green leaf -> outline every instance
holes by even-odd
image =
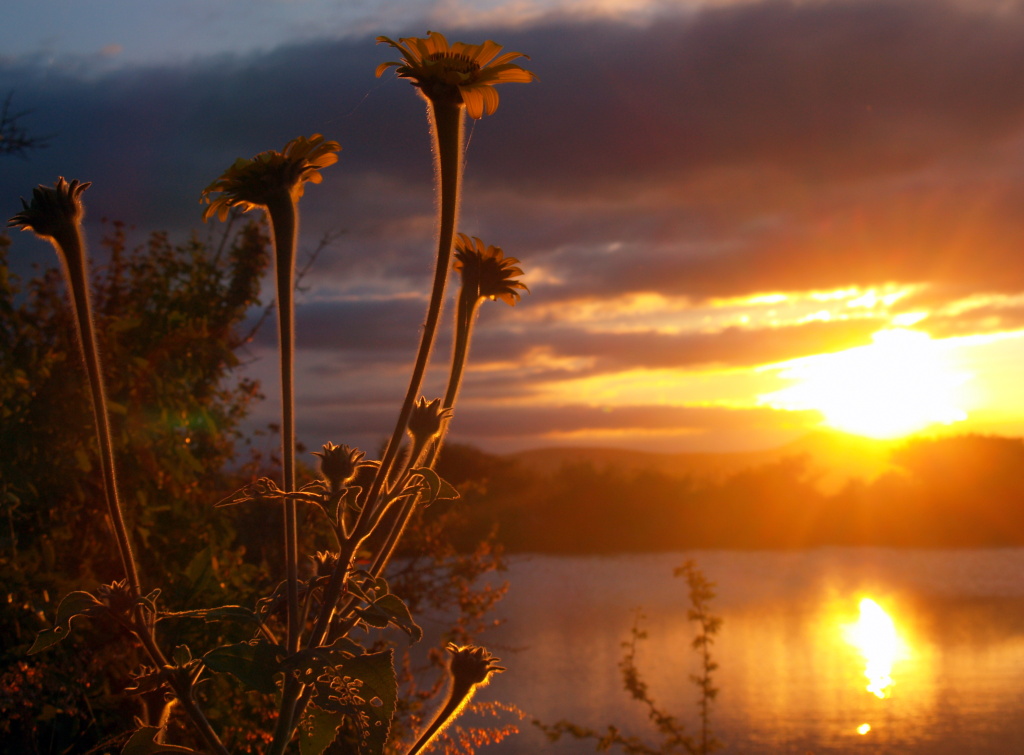
[[[423,505],[429,505],[438,500],[454,500],[460,497],[459,492],[450,484],[442,479],[433,469],[426,467],[420,467],[412,470],[412,473],[419,475],[429,491],[429,498]]]
[[[160,732],[159,727],[144,726],[135,731],[121,751],[121,755],[154,755],[158,753],[196,753],[190,748],[155,742],[155,738]]]
[[[248,687],[266,693],[276,693],[278,688],[275,682],[276,675],[282,672],[282,661],[285,655],[284,648],[270,643],[262,639],[249,641],[220,647],[210,651],[202,658],[206,666],[215,671],[232,674]]]
[[[75,591],[67,595],[59,604],[53,628],[41,631],[28,652],[30,655],[48,648],[60,642],[70,633],[71,621],[78,616],[94,616],[106,611],[106,607],[90,593],[82,591]]]
[[[363,652],[363,648],[359,645],[346,637],[340,637],[331,646],[301,650],[285,659],[282,664],[282,670],[289,672],[296,672],[302,684],[313,684],[320,675],[328,668],[343,664],[346,660]]]
[[[309,706],[300,725],[299,732],[300,736],[299,743],[300,755],[321,755],[328,746],[334,741],[339,727],[344,723],[345,713],[338,711],[327,711]]]
[[[346,585],[348,591],[368,603],[372,603],[378,595],[389,593],[388,584],[383,577],[374,578],[370,573],[364,570],[357,570],[348,577]]]
[[[403,630],[409,635],[412,642],[417,642],[422,638],[423,632],[414,620],[409,609],[402,599],[393,594],[388,593],[374,601],[364,612],[364,619],[369,612],[387,619],[382,626],[386,626],[391,623]],[[374,622],[367,620],[374,626],[381,626]]]
[[[328,668],[315,680],[312,704],[318,709],[327,713],[342,714],[356,727],[356,738],[359,742],[358,755],[382,755],[397,702],[397,681],[393,665],[393,651],[389,650],[346,658],[341,663]]]
[[[359,610],[359,616],[368,625],[378,628],[386,628],[390,623],[400,628],[408,634],[414,643],[422,638],[422,630],[414,621],[408,608],[400,598],[390,593],[387,581],[382,577],[374,578],[368,572],[358,571],[349,577],[347,587],[350,593],[363,600],[367,605]]]
[[[131,686],[124,689],[125,694],[138,695],[148,694],[164,688],[167,682],[167,678],[162,669],[144,668],[143,673],[133,676]]]

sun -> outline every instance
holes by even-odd
[[[760,403],[779,409],[820,411],[829,427],[851,433],[881,439],[897,438],[917,432],[935,424],[949,424],[965,420],[968,416],[962,408],[961,386],[971,377],[956,368],[950,354],[950,347],[922,332],[904,329],[889,329],[873,334],[873,344],[836,353],[817,355],[761,368],[779,371],[780,378],[795,381],[793,385],[773,393],[759,396]]]

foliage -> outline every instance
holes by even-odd
[[[430,508],[459,497],[458,490],[435,471],[461,383],[475,312],[494,293],[466,271],[489,269],[505,258],[478,240],[459,255],[463,287],[445,399],[418,398],[435,342],[454,249],[470,237],[455,232],[464,160],[464,117],[494,113],[497,101],[494,84],[533,79],[494,43],[449,45],[433,32],[429,40],[403,39],[404,51],[430,46],[430,62],[410,76],[427,102],[437,166],[439,228],[435,272],[421,341],[396,424],[379,460],[368,460],[361,450],[328,442],[319,455],[321,476],[301,484],[295,430],[295,280],[300,201],[306,183],[321,183],[321,170],[335,164],[340,145],[319,135],[294,139],[282,149],[238,160],[203,192],[210,216],[233,222],[239,210],[266,212],[274,274],[281,392],[280,467],[223,495],[224,477],[202,478],[205,461],[218,477],[232,456],[239,422],[257,387],[246,381],[225,389],[219,379],[235,364],[234,326],[254,302],[259,274],[268,257],[265,239],[253,225],[248,248],[231,247],[232,277],[225,291],[220,273],[221,249],[210,259],[201,243],[173,250],[161,234],[153,234],[147,254],[126,255],[121,227],[114,226],[107,287],[93,294],[82,224],[86,181],[60,179],[52,186],[39,186],[8,223],[51,242],[60,259],[71,308],[64,333],[74,331],[85,367],[86,400],[76,396],[79,426],[95,425],[100,481],[80,501],[83,521],[98,534],[109,524],[112,538],[90,555],[101,585],[72,591],[58,604],[52,628],[40,632],[29,654],[61,647],[83,622],[129,647],[131,692],[143,702],[133,730],[115,738],[130,755],[257,748],[281,755],[295,743],[303,755],[346,752],[375,755],[398,743],[391,730],[398,707],[399,680],[389,634],[398,631],[417,643],[424,632],[386,577],[407,529]],[[408,754],[421,754],[503,666],[482,647],[450,643],[445,702]],[[493,566],[486,544],[465,559],[430,548],[437,572],[406,574],[406,587],[428,594],[446,576],[452,583],[433,602],[455,601],[469,613],[456,632],[464,635],[501,593],[473,594],[467,582]],[[255,571],[226,519],[214,519],[226,506],[252,519],[277,520],[284,535],[280,550],[266,549]],[[34,446],[48,457],[62,452],[88,475],[96,466],[85,442],[71,445],[59,422],[50,424],[56,443]],[[522,289],[514,258],[506,258],[487,279],[516,294],[500,297],[514,306]],[[11,360],[14,383],[33,400],[37,353],[20,366]],[[12,481],[8,500],[44,500],[34,476]],[[42,423],[25,399],[10,416],[15,431]],[[285,574],[276,584],[256,584],[261,571]],[[37,539],[50,538],[52,522],[40,522]],[[15,329],[8,339],[13,355],[23,343]],[[45,377],[67,377],[49,363],[41,371]],[[266,725],[254,739],[244,736],[251,723]],[[505,729],[461,741],[499,739]],[[467,55],[487,71],[465,71]],[[11,569],[19,566],[13,525]],[[60,310],[52,295],[43,298],[55,313]],[[197,500],[220,504],[188,510]],[[53,475],[44,462],[33,474]],[[75,349],[64,342],[60,362]],[[59,399],[73,395],[58,384]],[[404,551],[414,565],[419,551]],[[167,468],[192,473],[177,478]]]
[[[164,234],[153,234],[145,245],[129,249],[125,226],[113,222],[103,246],[109,261],[94,278],[94,297],[120,316],[100,314],[103,352],[119,355],[109,377],[113,400],[125,406],[125,416],[169,417],[168,422],[131,422],[134,432],[121,432],[118,456],[143,462],[123,467],[126,483],[142,493],[151,506],[137,512],[133,530],[148,529],[150,546],[169,564],[164,599],[178,612],[253,592],[268,580],[266,564],[281,548],[265,536],[275,528],[234,508],[213,510],[210,498],[241,484],[266,463],[240,434],[240,424],[260,392],[253,382],[232,375],[239,364],[239,350],[253,334],[250,305],[258,303],[256,285],[267,260],[265,230],[252,223],[217,241],[193,239],[173,247]],[[4,636],[15,638],[0,660],[0,733],[24,752],[98,744],[106,732],[130,727],[138,706],[115,704],[115,691],[124,688],[141,660],[124,637],[102,639],[111,627],[75,620],[73,637],[39,655],[23,656],[47,615],[56,608],[50,597],[86,587],[112,572],[108,532],[89,511],[101,481],[90,454],[92,427],[68,327],[69,314],[55,269],[23,283],[1,257],[0,272],[0,355],[3,422],[0,426],[0,479],[4,494],[3,554],[0,563],[10,599],[0,612]],[[387,578],[396,593],[407,596],[410,609],[432,623],[451,623],[440,641],[468,644],[491,624],[486,616],[504,593],[504,586],[474,585],[481,574],[505,568],[500,547],[489,534],[468,533],[465,507],[448,504],[418,511]],[[402,693],[393,727],[395,742],[409,740],[444,687],[444,655],[435,649],[415,662],[407,643],[396,644]],[[273,720],[272,694],[246,691],[214,679],[207,699],[226,701],[210,711],[237,752],[257,752],[269,743],[257,733]],[[455,444],[444,448],[438,464],[468,493],[481,479],[470,459],[480,452]],[[493,736],[489,728],[452,728],[451,751]],[[156,448],[179,447],[188,432],[187,452],[202,447],[202,453],[172,455],[158,467]],[[178,627],[176,640],[191,639],[213,625],[196,622]],[[471,542],[472,550],[459,552],[454,540]],[[45,510],[34,504],[40,499],[54,502]],[[146,391],[120,389],[142,382]],[[480,710],[501,704],[476,703]],[[0,235],[0,254],[8,239]]]
[[[212,511],[208,492],[232,487],[247,472],[244,466],[229,472],[238,450],[241,423],[259,392],[253,381],[229,378],[239,363],[237,350],[245,342],[244,317],[257,299],[259,281],[268,260],[266,232],[251,223],[213,243],[193,238],[175,247],[164,234],[153,234],[144,246],[128,249],[124,225],[113,223],[103,245],[109,262],[94,278],[96,321],[107,360],[111,402],[121,419],[115,437],[125,480],[136,493],[128,516],[144,547],[141,554],[148,573],[166,572],[164,600],[177,611],[193,607],[227,590],[249,591],[265,574],[237,539],[233,519]],[[30,754],[49,742],[93,740],[120,718],[130,722],[139,706],[114,704],[113,692],[125,686],[139,659],[131,645],[105,622],[93,627],[75,621],[76,639],[45,654],[23,657],[58,595],[113,579],[117,573],[106,522],[95,506],[103,482],[92,454],[93,423],[59,274],[51,268],[25,283],[6,264],[7,237],[0,237],[0,484],[5,523],[0,568],[9,599],[0,615],[0,633],[16,641],[4,644],[0,688],[18,699],[4,702],[4,734]]]
[[[697,705],[701,729],[699,739],[690,735],[681,721],[658,704],[652,695],[637,664],[638,645],[649,636],[642,628],[643,614],[638,609],[629,640],[622,642],[624,653],[619,665],[624,689],[632,699],[643,706],[661,741],[655,745],[649,744],[645,739],[623,733],[616,725],[607,725],[603,732],[564,720],[549,725],[534,718],[533,723],[554,743],[567,735],[575,739],[592,741],[596,752],[605,752],[617,747],[629,755],[666,755],[683,752],[693,755],[706,755],[721,749],[722,743],[711,733],[710,710],[719,690],[713,684],[712,674],[719,667],[710,654],[714,637],[721,628],[722,620],[710,612],[710,602],[715,597],[714,586],[691,559],[675,570],[674,575],[687,581],[689,605],[688,618],[698,626],[691,645],[699,657],[700,673],[689,677],[699,690]]]

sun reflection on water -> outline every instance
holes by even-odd
[[[895,662],[906,656],[906,646],[897,631],[894,621],[880,605],[870,598],[865,597],[859,603],[860,615],[856,622],[845,627],[845,638],[859,650],[865,661],[864,676],[869,680],[865,688],[881,700],[890,696],[893,684],[892,669]]]

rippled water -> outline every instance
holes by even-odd
[[[800,552],[703,552],[593,558],[525,557],[514,559],[508,577],[512,589],[499,608],[507,622],[483,640],[510,667],[479,698],[511,702],[545,722],[566,719],[599,729],[611,724],[656,742],[643,710],[624,693],[617,666],[638,606],[643,606],[649,639],[641,644],[638,662],[654,696],[694,730],[696,689],[688,677],[696,670],[684,580],[672,578],[673,567],[692,557],[718,588],[712,610],[725,620],[714,646],[718,694],[711,722],[727,753],[1024,753],[1024,549],[935,551],[872,549],[822,549]],[[527,723],[523,733],[483,753],[593,753],[593,746],[573,741],[550,744]],[[878,608],[861,607],[866,597]]]

